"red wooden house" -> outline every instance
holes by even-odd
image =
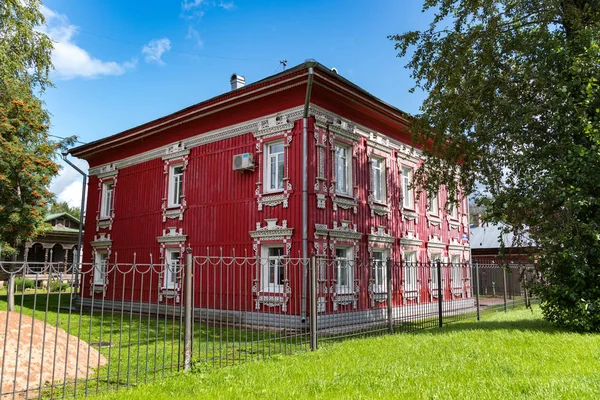
[[[134,299],[132,292],[139,290],[142,302],[160,303],[180,302],[181,282],[176,267],[181,264],[186,248],[195,256],[229,256],[258,262],[220,283],[219,304],[203,294],[217,282],[210,272],[195,271],[196,308],[233,308],[223,305],[222,295],[239,309],[305,317],[306,269],[298,266],[313,254],[333,261],[320,276],[319,311],[324,313],[383,308],[386,288],[385,259],[395,263],[444,260],[458,264],[469,260],[467,201],[463,198],[446,214],[446,192],[418,196],[409,184],[421,158],[419,149],[412,147],[405,113],[382,101],[319,63],[307,62],[252,84],[244,85],[244,77],[231,76],[231,91],[142,125],[72,150],[72,155],[87,160],[90,166],[84,249],[85,261],[97,265],[92,279],[83,279],[83,298]],[[396,306],[434,301],[437,278],[428,270],[404,269],[395,276]],[[118,252],[118,262],[131,262],[137,253],[137,264],[154,262],[164,267],[163,272],[147,275],[134,281],[115,278],[101,271],[113,263]],[[472,301],[468,267],[447,274],[448,300]]]

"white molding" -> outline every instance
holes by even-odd
[[[253,239],[261,241],[279,241],[290,240],[293,233],[293,228],[287,228],[287,220],[283,220],[281,225],[277,225],[278,218],[273,218],[269,219],[265,219],[266,226],[262,227],[260,222],[256,223],[256,230],[248,232]]]
[[[181,243],[187,241],[187,235],[183,235],[182,228],[179,228],[178,232],[176,227],[169,227],[168,230],[163,229],[163,235],[156,238],[159,243]]]
[[[108,247],[112,246],[112,241],[110,233],[107,234],[103,232],[102,232],[97,235],[94,236],[94,240],[89,243],[93,247]]]
[[[395,243],[396,237],[391,236],[388,231],[387,233],[384,226],[378,226],[376,231],[372,226],[371,232],[368,236],[369,243],[381,243],[390,245]]]
[[[357,241],[361,239],[363,235],[362,233],[356,231],[355,225],[353,228],[349,226],[349,221],[342,221],[340,226],[337,225],[337,221],[333,221],[333,228],[328,231],[330,237],[337,239],[344,239],[353,241]]]
[[[190,137],[179,142],[186,150],[206,144],[250,133],[254,134],[259,131],[259,124],[266,119],[273,118],[285,114],[287,119],[291,121],[298,119],[302,116],[303,106],[299,106],[273,114],[261,117],[242,123],[221,128]],[[108,165],[114,165],[115,168],[120,169],[165,156],[169,148],[173,147],[172,143],[142,153],[106,164],[100,165],[89,169],[89,176],[98,175]],[[280,130],[282,125],[275,127]]]

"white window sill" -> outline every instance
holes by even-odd
[[[261,194],[263,195],[267,195],[276,194],[284,193],[284,189],[279,189],[275,190],[265,191]]]
[[[170,204],[167,206],[167,210],[172,210],[177,209],[181,207],[181,204]]]
[[[99,221],[105,221],[110,219],[112,217],[108,216],[100,216],[99,219]]]
[[[354,197],[352,195],[345,192],[337,192],[337,191],[335,192],[336,196],[346,198],[353,200],[354,200]]]

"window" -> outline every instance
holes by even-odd
[[[105,252],[96,252],[93,279],[94,285],[104,285],[105,281],[106,270],[108,258],[108,254]]]
[[[164,276],[163,288],[170,289],[175,289],[179,272],[180,262],[180,251],[177,249],[168,249],[166,253],[165,267]]]
[[[460,260],[460,256],[458,255],[452,255],[451,258],[452,275],[453,287],[458,288],[462,288],[462,266]]]
[[[413,190],[410,186],[412,182],[413,172],[411,168],[407,167],[402,167],[402,177],[403,199],[403,207],[409,209],[414,209],[414,197]]]
[[[384,251],[380,251],[374,250],[373,255],[373,266],[375,282],[374,292],[378,293],[382,293],[387,292],[387,253]]]
[[[284,146],[282,142],[279,143],[267,144],[265,176],[265,187],[267,192],[279,191],[284,189]]]
[[[416,252],[408,252],[404,254],[405,268],[405,279],[404,285],[406,291],[416,291],[418,288],[418,276],[417,271]]]
[[[450,218],[456,220],[458,219],[457,210],[457,205],[453,203],[451,203],[450,206]]]
[[[354,279],[353,269],[352,252],[350,248],[337,248],[336,251],[337,275],[337,285],[336,285],[338,293],[353,293]]]
[[[386,179],[385,160],[381,158],[377,158],[373,157],[371,165],[372,172],[373,190],[373,196],[375,201],[381,203],[386,203]]]
[[[285,277],[284,270],[284,266],[283,247],[263,247],[261,251],[262,257],[261,264],[262,262],[262,291],[269,292],[283,292],[284,282]]]
[[[430,274],[430,278],[432,289],[437,289],[438,285],[438,262],[441,262],[441,253],[432,253],[431,256]]]
[[[110,218],[113,210],[114,194],[114,183],[113,182],[103,184],[102,189],[100,216],[103,220],[104,219]]]
[[[336,145],[335,158],[336,184],[336,193],[352,196],[352,178],[351,159],[350,148],[345,146]]]
[[[435,192],[433,193],[429,193],[429,210],[430,214],[434,215],[438,215],[439,213],[439,209],[438,194],[439,193]]]
[[[171,165],[170,168],[168,190],[168,207],[177,207],[181,205],[181,200],[183,193],[182,191],[183,187],[183,165]]]

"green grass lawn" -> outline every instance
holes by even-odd
[[[117,387],[152,381],[179,372],[183,363],[183,330],[179,317],[158,317],[144,313],[128,313],[129,306],[125,305],[123,314],[120,306],[105,308],[103,313],[86,310],[69,312],[67,307],[74,305],[72,293],[49,293],[38,289],[36,294],[32,291],[15,295],[16,311],[61,328],[71,334],[79,337],[101,351],[108,361],[105,366],[91,365],[87,376],[88,382],[78,382],[76,388],[71,384],[45,390],[44,397],[60,397],[72,394],[76,390],[77,394],[112,389]],[[236,329],[223,324],[209,325],[199,322],[194,325],[193,361],[208,368],[239,364],[244,361],[266,358],[273,354],[290,353],[299,348],[306,348],[307,336],[283,335],[279,332],[263,332]],[[6,295],[0,295],[0,312],[7,309]],[[63,380],[63,376],[55,376],[56,384]],[[45,351],[53,351],[53,344],[48,344]],[[78,376],[79,381],[87,377]],[[4,325],[5,321],[0,321],[0,325]]]
[[[97,398],[160,399],[202,398],[265,399],[311,398],[348,399],[394,398],[405,399],[596,399],[600,398],[600,335],[573,333],[557,329],[542,320],[539,308],[533,310],[519,310],[491,315],[480,322],[472,321],[460,322],[441,329],[435,329],[406,334],[351,340],[332,344],[314,353],[301,353],[291,356],[277,356],[265,361],[248,363],[228,368],[187,373],[124,391],[106,393]]]

